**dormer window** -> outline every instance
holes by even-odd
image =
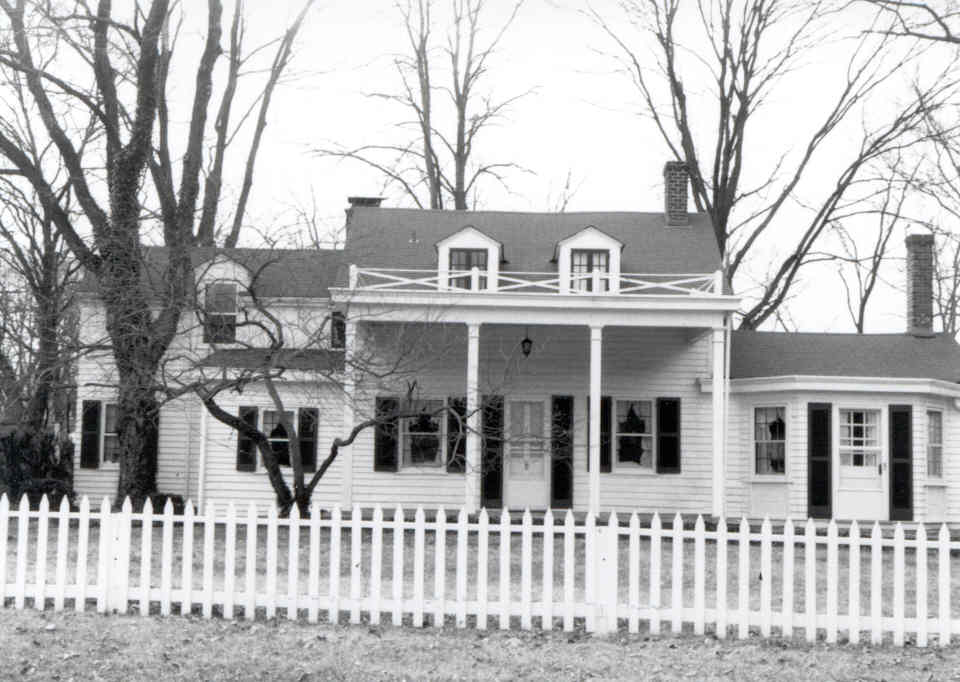
[[[236,330],[238,306],[238,288],[235,283],[223,281],[211,282],[206,286],[204,300],[204,329],[203,342],[208,343],[233,343],[236,339]]]
[[[451,248],[449,252],[449,284],[451,288],[472,289],[471,274],[472,267],[480,270],[479,289],[486,289],[486,273],[488,265],[488,249],[458,248]]]
[[[473,226],[467,226],[457,232],[436,243],[437,255],[438,283],[441,290],[470,290],[483,291],[496,290],[500,264],[504,256],[501,243],[493,239]],[[477,269],[479,277],[475,288],[472,279],[472,269]]]
[[[571,291],[593,291],[594,284],[593,277],[594,272],[601,273],[598,291],[609,291],[609,270],[610,254],[609,250],[579,249],[571,249]]]
[[[621,259],[623,243],[595,226],[586,226],[581,230],[562,240],[556,244],[554,256],[559,277],[559,290],[561,294],[574,293],[617,293],[620,287]]]

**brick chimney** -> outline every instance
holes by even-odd
[[[681,226],[689,224],[688,213],[688,188],[689,176],[686,164],[680,161],[668,161],[665,165],[663,171],[664,180],[665,214],[665,222],[667,226]]]
[[[919,234],[911,234],[906,237],[906,279],[907,333],[915,336],[926,337],[933,336],[933,284],[934,254],[934,236],[928,232]]]

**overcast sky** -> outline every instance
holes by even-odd
[[[503,98],[530,91],[495,129],[490,129],[477,144],[480,161],[512,161],[529,170],[511,174],[509,191],[494,184],[485,185],[479,199],[482,209],[545,211],[555,206],[569,171],[576,190],[567,210],[662,210],[662,166],[671,157],[650,120],[641,116],[636,90],[610,55],[614,45],[568,1],[527,0],[496,53],[482,91]],[[385,0],[329,1],[320,5],[304,27],[293,68],[296,73],[276,96],[257,171],[250,222],[272,231],[291,221],[293,208],[313,204],[330,230],[342,224],[347,195],[379,195],[383,178],[359,164],[317,157],[313,150],[334,145],[349,147],[404,139],[406,134],[395,125],[407,117],[397,106],[368,95],[377,92],[396,92],[398,83],[392,57],[405,48],[405,37],[394,4]],[[784,151],[796,152],[838,88],[843,26],[824,38],[834,42],[813,55],[775,91],[751,140],[752,157],[748,169],[762,174]],[[851,331],[836,276],[822,267],[804,279],[790,308],[802,330]],[[277,34],[301,5],[295,0],[250,3],[250,44]],[[901,331],[903,327],[903,292],[886,285],[878,297],[868,331]],[[801,188],[811,199],[830,178],[832,149],[838,159],[855,141],[859,118],[831,142],[818,172]],[[507,0],[490,0],[486,25],[499,28],[513,4]],[[386,193],[386,206],[409,206],[411,202],[396,190]],[[616,23],[615,2],[599,0],[593,5]],[[899,288],[902,278],[899,263],[886,272],[891,285]],[[776,234],[756,260],[777,252]],[[644,38],[623,28],[643,54]],[[445,14],[438,10],[436,33],[443,35]],[[691,98],[707,96],[690,83]],[[754,264],[754,275],[770,264]],[[195,24],[195,38],[200,36],[202,24]],[[894,239],[902,244],[902,231]]]

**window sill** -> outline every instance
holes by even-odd
[[[417,476],[421,477],[425,476],[430,477],[437,477],[446,476],[448,473],[445,466],[427,467],[422,467],[410,466],[400,468],[395,474],[402,476]]]
[[[755,475],[748,478],[748,482],[755,484],[786,484],[790,482],[785,474],[780,474],[776,475]]]
[[[624,475],[632,477],[654,477],[658,475],[658,472],[652,468],[647,468],[636,466],[620,465],[613,469],[611,473],[619,475]]]
[[[924,482],[925,487],[942,488],[948,487],[948,483],[942,479],[928,479]]]

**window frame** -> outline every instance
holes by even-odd
[[[434,464],[414,463],[406,463],[406,439],[409,434],[408,422],[417,418],[413,417],[402,417],[397,420],[397,452],[398,474],[404,471],[422,473],[433,472],[446,474],[448,439],[447,419],[449,406],[447,398],[423,398],[416,401],[421,404],[439,402],[443,408],[443,412],[435,417],[439,422],[439,428],[436,434],[438,441],[438,449]],[[430,432],[413,432],[419,434],[427,434]]]
[[[849,466],[862,470],[869,466],[883,465],[886,471],[886,445],[884,437],[886,425],[884,419],[884,408],[873,406],[842,406],[838,405],[836,415],[836,443],[837,467]],[[844,445],[843,429],[848,423],[844,417],[844,413],[856,413],[854,412],[875,413],[877,417],[875,425],[876,431],[876,445],[872,446],[860,445]],[[843,464],[842,457],[846,451],[854,452],[859,450],[864,453],[876,454],[877,459],[874,465],[854,465],[851,458],[851,464]],[[864,427],[870,426],[865,422]],[[854,440],[851,432],[851,441]],[[850,423],[851,427],[857,425]]]
[[[511,396],[504,400],[503,439],[503,473],[506,477],[509,473],[509,458],[513,455],[512,450],[516,445],[525,446],[538,441],[541,445],[541,456],[544,467],[543,476],[544,480],[548,480],[552,460],[551,439],[551,421],[552,417],[548,400],[538,397]],[[533,437],[514,439],[512,432],[512,405],[517,403],[524,404],[541,404],[541,434],[539,438]]]
[[[611,454],[612,472],[642,475],[657,475],[657,434],[656,411],[656,397],[640,397],[611,395],[613,413],[611,427],[612,452]],[[650,412],[649,419],[650,429],[648,433],[642,434],[625,433],[623,437],[647,437],[650,441],[650,464],[648,468],[630,461],[620,462],[619,441],[621,434],[619,429],[618,406],[619,402],[645,402],[650,404]],[[589,429],[589,422],[586,427]]]
[[[930,408],[926,410],[927,421],[926,442],[926,475],[928,479],[931,479],[939,483],[944,482],[943,467],[943,443],[944,421],[944,411],[939,409]],[[939,473],[932,474],[930,465],[931,459],[931,450],[935,447],[939,449],[938,459],[939,469]],[[932,422],[931,417],[936,414],[939,419],[939,442],[935,443],[932,440]]]
[[[286,455],[287,463],[277,462],[281,468],[292,469],[290,457],[290,439],[288,432],[285,438],[273,438],[270,433],[265,432],[266,417],[268,413],[277,414],[284,413],[288,414],[291,422],[296,425],[299,407],[278,410],[274,407],[268,408],[260,408],[258,416],[258,427],[267,437],[272,449],[274,441],[286,443],[287,454]],[[258,453],[258,460],[260,468],[266,470],[262,460],[262,453]],[[278,420],[275,426],[282,426],[282,422]],[[274,454],[276,457],[276,452],[274,449]]]
[[[608,276],[602,280],[600,293],[610,292],[611,286],[612,253],[610,248],[580,248],[572,247],[569,251],[570,266],[569,277],[569,290],[574,293],[595,293],[592,288],[593,284],[592,273],[596,270],[595,263],[595,257],[601,254],[605,256],[605,270],[600,271]],[[575,260],[578,255],[589,255],[589,268],[585,273],[592,276],[585,279],[574,279],[583,273],[577,273]]]
[[[767,482],[785,482],[789,479],[790,469],[789,461],[790,447],[789,425],[790,405],[785,402],[780,404],[766,402],[762,403],[755,403],[750,406],[750,417],[749,425],[750,433],[749,440],[752,444],[751,453],[752,459],[751,474],[752,480]],[[784,430],[782,443],[784,452],[783,465],[783,473],[759,473],[757,469],[757,445],[764,443],[776,443],[781,441],[770,440],[760,441],[756,439],[756,411],[768,409],[783,409]]]
[[[107,414],[112,407],[114,412],[118,413],[118,404],[115,402],[110,402],[106,400],[101,400],[100,420],[99,429],[99,451],[100,461],[99,468],[119,469],[119,458],[116,460],[109,460],[106,456],[107,452],[106,447],[108,435],[109,436],[117,439],[117,444],[119,447],[119,431],[113,431],[109,432],[106,430],[107,422]]]
[[[486,290],[487,286],[490,255],[490,248],[484,247],[452,246],[447,249],[447,285],[450,290],[472,291],[472,268],[476,267],[479,271],[478,290]],[[454,268],[453,259],[455,253],[469,254],[470,265],[466,270]],[[474,260],[481,254],[485,262],[482,266],[474,264]],[[457,282],[465,282],[467,286],[458,286]]]
[[[236,281],[225,279],[215,279],[205,283],[204,292],[202,327],[202,339],[204,343],[223,345],[233,344],[237,342],[237,329],[240,307],[240,286]],[[211,288],[218,285],[227,285],[233,287],[234,313],[215,312],[211,313],[207,308]],[[230,340],[220,339],[211,331],[213,327],[210,322],[215,318],[232,318],[232,334]]]

